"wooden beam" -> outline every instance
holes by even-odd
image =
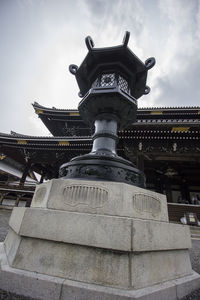
[[[24,171],[20,180],[19,186],[20,188],[24,187],[24,184],[27,176],[31,167],[31,163],[29,160],[26,164]]]

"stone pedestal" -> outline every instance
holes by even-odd
[[[152,299],[179,299],[194,289],[200,287],[200,276],[192,271],[188,250],[191,246],[189,226],[168,223],[168,217],[166,197],[160,194],[122,183],[75,180],[54,179],[38,186],[35,192],[31,208],[14,208],[9,222],[10,230],[4,243],[1,247],[1,265],[0,282],[1,288],[12,290],[13,286],[8,286],[3,278],[19,276],[23,276],[23,281],[33,282],[34,289],[29,293],[21,286],[21,293],[40,299],[50,299],[49,290],[45,293],[46,288],[54,290],[54,299]],[[17,288],[13,291],[20,293],[20,286]],[[36,277],[40,279],[38,283],[39,288],[37,289]]]

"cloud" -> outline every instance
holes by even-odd
[[[141,97],[138,102],[139,106],[168,106],[199,105],[199,93],[200,39],[200,6],[198,0],[189,1],[185,0],[139,0],[118,0],[114,1],[98,0],[55,1],[51,0],[30,1],[20,0],[0,1],[0,31],[1,37],[0,54],[0,97],[2,117],[0,123],[1,131],[9,132],[11,129],[18,132],[33,134],[46,134],[46,129],[42,129],[43,125],[41,121],[37,119],[39,125],[35,127],[36,122],[33,118],[34,112],[31,106],[32,102],[36,101],[45,106],[63,108],[76,108],[80,99],[77,95],[78,89],[75,79],[68,71],[68,65],[72,63],[80,65],[87,52],[84,41],[85,36],[91,35],[97,47],[117,45],[121,43],[126,29],[131,32],[129,46],[138,57],[144,62],[148,57],[154,56],[157,62],[155,67],[149,71],[147,83],[151,88],[151,94]]]
[[[173,1],[160,1],[160,11],[167,25],[165,32],[167,36],[164,46],[158,57],[159,57],[159,72],[158,76],[154,77],[153,86],[160,90],[155,99],[155,104],[167,106],[168,105],[174,106],[199,105],[199,99],[200,93],[197,88],[199,80],[200,53],[199,51],[200,41],[198,33],[198,26],[197,22],[198,18],[198,1],[193,1],[189,2],[184,0],[182,1]]]

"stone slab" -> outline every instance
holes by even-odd
[[[52,277],[40,274],[33,272],[29,272],[12,268],[8,264],[5,252],[3,243],[0,243],[0,286],[2,290],[4,290],[21,295],[29,297],[36,299],[47,300],[53,300],[60,299],[62,285],[64,281],[63,279],[56,277]]]
[[[133,251],[152,251],[174,249],[186,249],[191,248],[191,244],[190,231],[189,226],[185,225],[171,223],[155,221],[145,220],[133,220],[133,227],[132,232],[133,236],[132,241],[132,247]]]
[[[13,263],[12,262],[12,267],[24,270],[42,273],[43,274],[81,281],[92,283],[96,283],[104,285],[117,286],[122,286],[126,287],[130,286],[129,265],[129,256],[124,252],[117,252],[101,249],[77,245],[54,242],[24,237],[23,236]]]
[[[182,277],[188,275],[192,275],[192,270],[188,250],[175,250],[173,251],[164,251],[146,252],[131,256],[131,269],[132,273],[131,276],[132,282],[131,286],[136,289],[144,287],[174,279]]]
[[[189,294],[193,291],[199,289],[200,289],[200,278],[199,274],[194,272],[192,276],[191,276],[189,281],[188,282],[188,277],[184,277],[179,279],[180,280],[175,281],[176,286],[177,294],[178,299],[180,299],[184,297],[184,296]]]
[[[49,300],[161,300],[177,300],[191,292],[200,286],[200,275],[194,272],[192,275],[175,280],[168,281],[160,284],[145,288],[136,290],[127,290],[118,288],[114,288],[79,282],[78,281],[66,280],[56,277],[44,275],[37,273],[20,270],[9,267],[6,257],[3,244],[1,242],[0,247],[0,285],[2,289],[21,295],[34,298],[34,299]],[[177,293],[178,289],[182,291],[181,295]],[[190,287],[190,289],[188,290],[184,287]]]
[[[93,181],[65,179],[53,179],[50,181],[37,186],[31,205],[33,207],[40,207],[61,210],[98,214],[131,217],[142,219],[148,219],[162,221],[168,221],[168,216],[166,196],[158,193],[123,183],[100,181]]]
[[[129,251],[151,251],[177,249],[185,249],[191,247],[190,232],[188,226],[163,222],[148,220],[148,221],[124,217],[120,217],[63,211],[37,208],[14,208],[9,223],[11,227],[18,235],[36,238],[89,246],[97,247],[116,250]]]
[[[131,242],[132,222],[130,218],[124,218],[91,214],[79,213],[46,209],[41,209],[27,208],[21,219],[18,216],[23,214],[19,214],[21,208],[14,208],[9,223],[13,230],[20,235],[30,237],[69,243],[111,249],[127,251],[131,251]],[[16,222],[19,221],[20,225]]]
[[[66,280],[63,285],[62,292],[61,300],[137,300],[170,300],[177,300],[176,293],[176,287],[173,281],[169,281],[158,285],[154,285],[154,286],[136,290],[128,290],[116,289],[108,287],[102,287],[97,285],[93,285],[80,282],[80,283],[73,281]]]
[[[8,259],[10,265],[12,265],[13,262],[17,254],[18,249],[21,242],[21,236],[20,236],[17,234],[10,228],[9,230],[4,244]]]
[[[28,209],[25,207],[14,207],[10,218],[9,221],[9,226],[13,228],[15,228],[15,232],[18,233],[19,233],[22,222],[25,212]]]
[[[5,247],[9,262],[12,267],[24,270],[36,272],[52,276],[57,276],[62,278],[103,285],[128,288],[129,287],[140,288],[191,274],[192,271],[189,256],[188,250],[155,251],[153,252],[143,252],[136,254],[128,252],[116,251],[97,248],[56,242],[25,237],[21,237],[21,240],[17,250],[10,248],[6,245]],[[13,244],[19,242],[15,235],[10,228],[9,236],[13,237]]]

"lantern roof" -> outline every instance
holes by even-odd
[[[144,63],[133,53],[127,45],[129,40],[130,34],[129,32],[126,32],[122,44],[117,46],[100,48],[94,48],[94,43],[91,37],[86,37],[85,41],[87,47],[89,51],[85,58],[79,67],[75,65],[70,65],[69,69],[72,74],[75,75],[80,91],[79,96],[81,97],[85,95],[90,89],[92,84],[98,76],[99,74],[109,72],[119,72],[123,77],[123,75],[127,78],[129,82],[130,90],[131,95],[137,99],[143,95],[143,94],[147,94],[150,90],[146,85],[147,73],[149,69],[153,67],[155,63],[155,59],[151,58],[147,59]]]

